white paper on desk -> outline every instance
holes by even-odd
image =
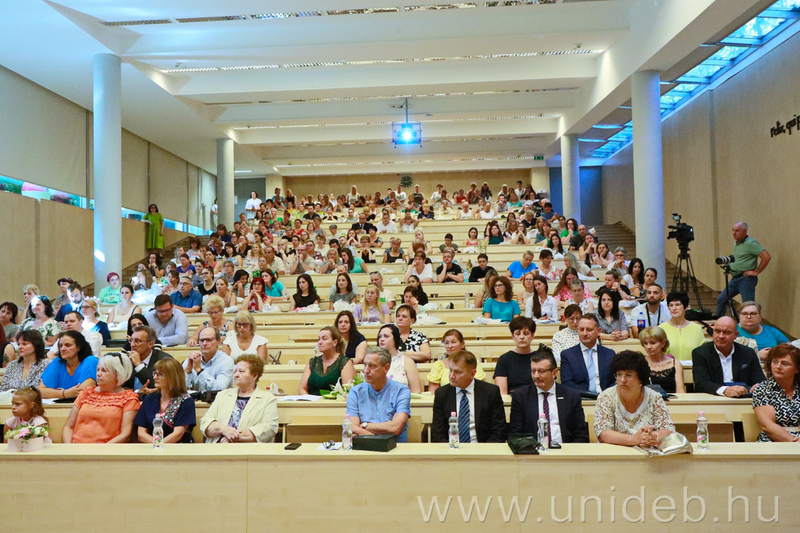
[[[55,404],[55,398],[50,398],[52,399],[42,399],[42,403],[45,404]]]
[[[310,402],[322,400],[323,398],[322,396],[310,395],[286,395],[288,396],[279,397],[279,401],[306,401]]]
[[[340,450],[342,446],[342,442],[336,442],[332,447],[326,448],[324,444],[320,444],[316,449],[316,450],[321,451],[333,451]]]

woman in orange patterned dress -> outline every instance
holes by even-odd
[[[86,387],[76,399],[62,433],[62,442],[67,443],[121,443],[130,442],[134,418],[141,404],[136,393],[131,390],[126,390],[121,386],[129,379],[134,369],[128,356],[117,354],[109,354],[102,357],[97,367],[97,387]]]

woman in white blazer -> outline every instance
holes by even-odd
[[[245,354],[236,358],[234,373],[234,388],[224,390],[218,393],[210,408],[200,422],[200,428],[206,439],[206,443],[273,442],[278,429],[278,411],[276,398],[269,392],[257,388],[257,383],[263,372],[263,362],[257,355]]]

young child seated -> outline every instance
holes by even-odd
[[[5,425],[7,430],[15,429],[21,425],[26,424],[37,426],[47,425],[48,421],[45,415],[42,403],[42,397],[38,388],[25,387],[15,391],[12,397],[12,407],[11,411],[13,416],[5,421]],[[45,437],[45,443],[51,444],[52,440],[48,437]]]

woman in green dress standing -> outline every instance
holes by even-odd
[[[150,204],[148,213],[143,217],[143,221],[148,225],[146,237],[146,248],[151,252],[162,252],[165,246],[163,237],[164,223],[163,217],[159,212],[156,204]]]
[[[340,377],[343,385],[353,380],[356,374],[354,366],[351,360],[347,358],[345,354],[346,344],[338,329],[332,326],[326,326],[319,331],[317,347],[319,355],[313,356],[307,365],[301,378],[299,389],[299,394],[321,395],[320,391],[333,389]]]

